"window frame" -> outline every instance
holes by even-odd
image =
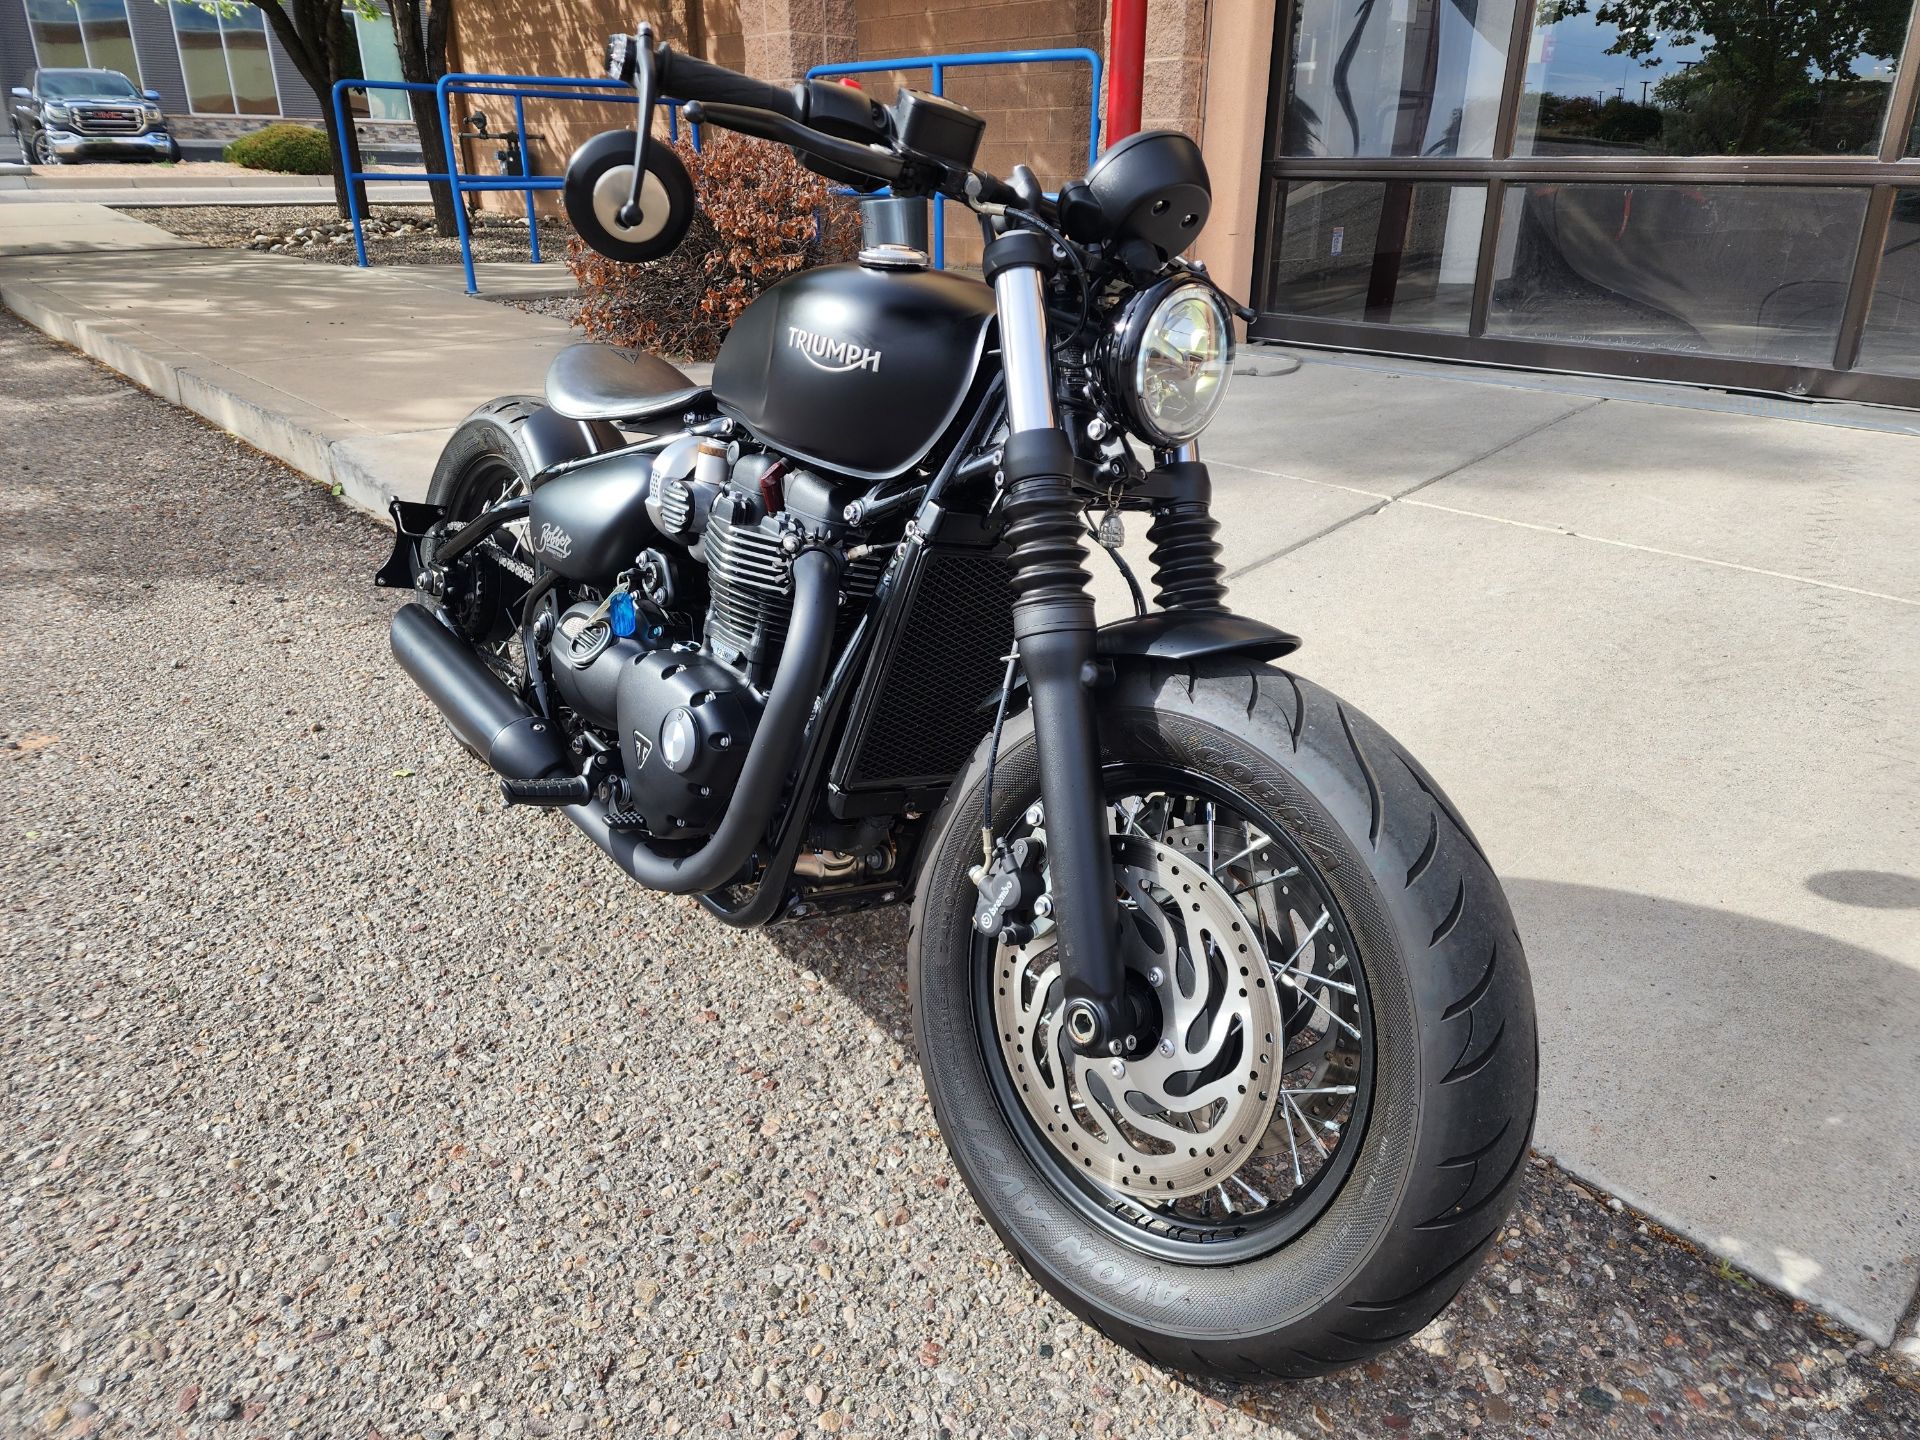
[[[1845,156],[1637,156],[1516,156],[1513,152],[1538,0],[1520,0],[1514,11],[1491,156],[1483,158],[1366,157],[1276,157],[1287,105],[1293,30],[1302,0],[1280,0],[1269,72],[1269,89],[1256,199],[1253,339],[1725,386],[1730,383],[1786,393],[1920,406],[1920,382],[1855,370],[1897,190],[1920,187],[1920,154],[1907,155],[1920,107],[1920,0],[1909,0],[1909,19],[1876,153]],[[1581,342],[1528,340],[1487,334],[1487,315],[1510,187],[1542,182],[1757,184],[1854,188],[1868,193],[1833,360],[1822,367],[1639,350]],[[1310,179],[1484,184],[1487,195],[1470,322],[1465,335],[1405,329],[1388,322],[1318,320],[1272,310],[1268,292],[1271,258],[1284,224],[1285,185]]]
[[[187,99],[187,113],[196,117],[248,120],[267,122],[285,116],[284,99],[280,89],[277,67],[274,63],[273,36],[262,15],[262,32],[265,39],[269,73],[273,81],[275,110],[271,116],[240,111],[227,44],[225,18],[217,11],[210,11],[196,5],[189,6],[212,16],[216,21],[220,38],[222,62],[226,72],[229,98],[234,102],[234,109],[222,111],[203,111],[194,106],[192,87],[187,78],[187,67],[176,19],[176,5],[189,0],[167,0],[166,9],[170,34],[182,74],[182,87]]]
[[[86,32],[85,20],[77,4],[72,6],[85,62],[84,67],[75,67],[45,64],[39,50],[39,41],[35,31],[35,21],[29,0],[22,0],[21,11],[26,24],[30,48],[34,56],[33,78],[30,82],[37,96],[38,75],[42,70],[78,68],[95,69],[114,69],[118,67],[94,64]],[[122,17],[127,26],[129,39],[134,55],[136,73],[130,78],[143,96],[147,87],[140,59],[137,41],[134,39],[128,7],[135,0],[118,0]],[[68,0],[59,0],[59,3],[66,4]]]

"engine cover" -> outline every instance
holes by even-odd
[[[709,834],[726,810],[760,717],[762,702],[739,676],[711,656],[686,646],[643,653],[621,671],[617,704],[621,752],[632,797],[630,808],[645,816],[647,832],[659,838],[681,838]]]

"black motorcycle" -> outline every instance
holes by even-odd
[[[1093,1326],[1161,1364],[1237,1376],[1307,1376],[1360,1360],[1424,1327],[1461,1287],[1510,1212],[1536,1109],[1536,1026],[1523,949],[1498,879],[1436,781],[1367,715],[1275,663],[1300,642],[1228,610],[1207,469],[1194,448],[1232,374],[1234,304],[1183,254],[1208,218],[1209,182],[1196,144],[1171,131],[1128,136],[1051,200],[1024,166],[1005,182],[972,167],[984,122],[951,100],[903,89],[890,106],[826,81],[781,89],[671,51],[642,30],[609,43],[609,73],[634,86],[642,115],[669,96],[696,122],[781,144],[839,184],[967,205],[984,232],[984,280],[930,269],[923,252],[894,243],[775,285],[739,317],[705,386],[657,357],[585,344],[557,356],[541,400],[504,398],[471,415],[445,449],[426,505],[396,503],[397,546],[380,582],[425,592],[393,617],[392,651],[515,805],[558,808],[643,887],[690,896],[725,923],[749,927],[910,900],[908,972],[919,1053],[938,1122],[981,1211],[1039,1282]],[[615,260],[657,259],[684,237],[695,200],[683,165],[641,127],[592,139],[570,161],[564,200],[584,240]],[[1097,627],[1087,565],[1129,513],[1147,516],[1156,604]]]

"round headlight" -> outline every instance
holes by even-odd
[[[1197,437],[1213,419],[1224,397],[1235,354],[1231,315],[1222,299],[1208,285],[1176,278],[1141,293],[1125,309],[1118,333],[1111,381],[1142,438],[1159,445],[1178,446]]]

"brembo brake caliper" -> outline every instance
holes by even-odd
[[[1016,947],[1033,938],[1032,915],[1045,890],[1045,846],[1039,839],[1029,837],[996,846],[990,862],[977,863],[969,873],[979,892],[974,923],[979,933]]]

